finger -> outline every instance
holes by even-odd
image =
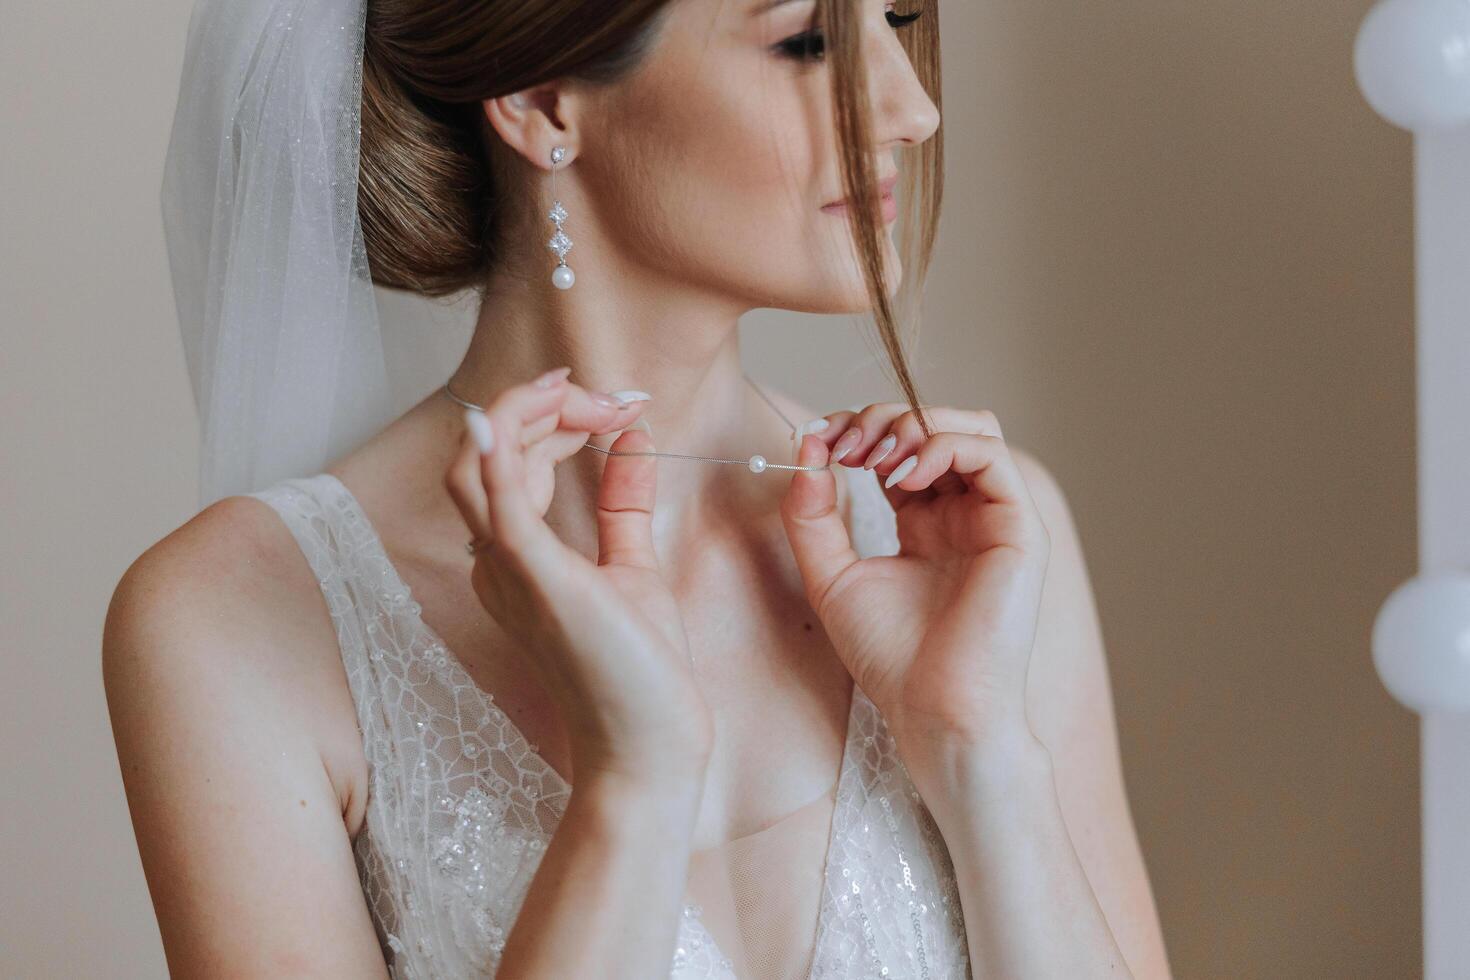
[[[598,565],[620,564],[656,570],[660,567],[653,546],[652,517],[656,496],[657,457],[637,455],[609,455],[604,466],[597,499],[597,520],[599,532]],[[643,430],[629,429],[616,439],[610,448],[616,454],[650,452],[654,449],[651,435]]]
[[[917,414],[910,409],[892,421],[884,438],[879,440],[869,457],[877,457],[884,444],[892,444],[892,449],[866,467],[873,470],[880,478],[891,503],[897,508],[910,498],[891,492],[891,488],[914,468],[916,462],[910,462],[918,451],[932,437],[925,434]],[[932,434],[941,431],[982,434],[1003,438],[996,415],[988,410],[976,411],[924,406]],[[935,496],[965,492],[972,484],[958,473],[951,472],[939,475],[926,489]]]
[[[490,531],[487,497],[480,474],[479,449],[469,428],[471,414],[480,414],[474,409],[465,409],[466,427],[461,434],[460,445],[445,473],[445,487],[461,515],[472,538],[489,539]]]
[[[635,400],[619,403],[609,396],[572,387],[562,410],[535,420],[527,425],[522,437],[530,470],[533,474],[543,467],[552,467],[575,454],[588,444],[591,436],[611,432],[615,434],[640,423],[645,401]],[[612,407],[602,403],[598,398],[607,398],[615,403]]]
[[[820,615],[820,606],[832,583],[847,567],[859,560],[838,505],[835,473],[829,469],[795,471],[780,508],[782,520],[810,602]],[[797,460],[799,465],[820,467],[828,462],[828,448],[816,434],[808,434],[803,438]]]
[[[531,563],[552,556],[560,543],[530,499],[527,477],[528,464],[523,440],[526,427],[541,419],[558,412],[567,395],[567,384],[555,383],[549,388],[539,388],[532,384],[520,385],[504,390],[487,408],[483,418],[490,431],[492,447],[479,455],[479,474],[487,499],[490,538]]]
[[[487,416],[477,409],[466,408],[464,412],[465,428],[461,436],[460,446],[446,473],[445,485],[474,540],[478,540],[482,546],[496,541],[490,506],[490,491],[486,481],[487,460],[494,450],[495,437]]]
[[[641,416],[646,400],[622,401],[607,393],[591,390],[568,381],[563,383],[566,393],[556,413],[542,416],[528,422],[521,434],[522,444],[528,446],[558,432],[589,435],[601,434],[628,428]]]
[[[487,453],[494,453],[494,426],[487,411],[466,407],[463,415],[465,426],[458,449],[445,473],[444,484],[472,536],[487,544],[494,539],[493,524],[489,507],[490,493],[487,477]],[[487,409],[502,415],[516,415],[523,423],[521,431],[549,417],[554,421],[557,416],[557,406],[565,400],[567,383],[559,374],[565,372],[565,368],[502,392]],[[477,432],[490,442],[488,448],[482,448]]]
[[[490,524],[490,540],[532,566],[560,554],[565,547],[546,524],[529,496],[527,445],[529,440],[528,429],[549,417],[554,428],[572,388],[564,377],[552,372],[535,381],[511,386],[498,394],[485,409],[484,419],[491,431],[492,448],[479,456],[479,477],[484,485]]]
[[[915,455],[915,462],[910,471],[892,485],[897,488],[912,491],[922,490],[947,473],[957,473],[989,499],[999,503],[1029,504],[1030,496],[1024,480],[1004,440],[994,436],[974,433],[940,432],[927,441]]]
[[[627,426],[641,413],[640,401],[619,399],[588,390],[567,380],[568,368],[562,368],[502,391],[484,411],[466,409],[466,433],[445,477],[446,487],[474,537],[508,547],[526,561],[554,557],[561,545],[527,497],[528,448],[552,444],[563,459],[584,444],[588,434]],[[490,445],[487,452],[473,436],[478,429]]]
[[[812,419],[802,423],[793,431],[791,461],[795,464],[805,434],[812,434],[821,440],[826,448],[830,451],[832,445],[846,430],[849,420],[856,416],[856,411],[842,410]]]
[[[893,402],[883,402],[869,405],[848,421],[846,429],[840,433],[832,444],[832,461],[851,467],[864,466],[870,457],[875,456],[875,448],[884,437],[893,421],[909,409],[907,403]],[[876,454],[879,458],[891,451],[891,446],[886,446]]]

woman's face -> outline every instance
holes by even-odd
[[[832,205],[843,197],[827,60],[804,53],[822,46],[810,39],[816,0],[678,0],[667,10],[664,28],[641,68],[620,83],[585,92],[589,104],[579,119],[578,177],[606,240],[626,260],[646,265],[650,273],[728,297],[748,307],[772,307],[822,313],[863,311],[870,305],[845,211]],[[877,0],[857,0],[854,14],[863,17],[875,172],[880,181],[896,174],[895,148],[924,141],[938,129],[939,112],[918,81],[889,16],[895,5]],[[895,289],[902,271],[890,236],[882,236],[890,284]],[[885,201],[887,229],[892,232],[891,202]]]

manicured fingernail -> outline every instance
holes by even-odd
[[[651,395],[644,391],[633,389],[624,389],[610,392],[611,397],[625,404],[629,402],[651,400]]]
[[[863,465],[864,469],[871,469],[892,451],[896,444],[896,435],[890,433],[875,446]]]
[[[590,396],[594,402],[605,407],[614,408],[620,408],[627,404],[609,395],[598,392],[589,392]]]
[[[890,474],[884,484],[885,489],[892,487],[906,477],[917,466],[917,455],[911,455],[898,465]]]
[[[804,440],[804,436],[810,431],[811,422],[803,422],[795,428],[791,437],[792,449],[790,462],[793,466],[798,464],[801,447]]]
[[[467,427],[482,454],[490,452],[494,443],[492,427],[484,413],[474,409],[466,409],[464,413],[465,421]]]
[[[830,420],[820,417],[815,419],[805,422],[799,427],[801,432],[808,432],[815,433],[824,431],[830,427]]]
[[[533,385],[543,389],[552,387],[562,381],[570,374],[571,366],[563,366],[547,372],[534,380]]]
[[[834,463],[840,461],[853,447],[861,438],[861,430],[854,427],[847,430],[838,440],[833,448],[831,459]]]

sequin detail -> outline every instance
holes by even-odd
[[[392,977],[398,980],[495,976],[505,941],[571,791],[429,628],[356,500],[333,475],[287,479],[253,495],[279,512],[313,568],[334,622],[370,771],[366,821],[353,846],[362,887]],[[960,905],[946,848],[902,766],[877,707],[855,688],[833,817],[810,977],[814,980],[893,978],[963,978],[969,975]],[[849,524],[859,555],[894,554],[898,549],[894,517],[873,471],[841,469],[851,493]],[[698,905],[682,908],[669,980],[736,980],[729,961],[700,920]]]

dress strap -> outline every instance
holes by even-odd
[[[336,478],[325,472],[314,476],[284,479],[264,489],[248,494],[272,507],[291,532],[317,580],[331,616],[349,675],[355,674],[368,654],[364,627],[372,622],[373,602],[371,590],[364,588],[364,574],[359,558],[364,552],[364,534],[372,532],[358,521],[355,510],[347,506]]]
[[[264,489],[247,494],[272,507],[290,531],[319,581],[339,576],[341,572],[336,530],[320,498],[321,490],[318,479],[307,477],[282,480]]]

